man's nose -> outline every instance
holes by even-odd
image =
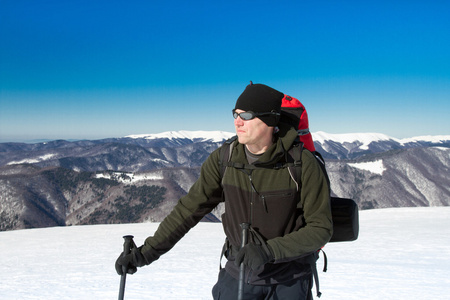
[[[234,122],[235,126],[241,126],[243,125],[243,121],[240,117],[239,115],[235,120],[234,118]]]

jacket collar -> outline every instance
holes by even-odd
[[[286,156],[287,150],[291,148],[297,138],[298,134],[294,128],[287,125],[283,123],[279,123],[279,132],[275,136],[275,143],[267,149],[267,151],[262,155],[257,162],[254,162],[255,166],[263,167],[272,165],[278,162]],[[247,163],[245,153],[245,145],[237,143],[235,150],[236,150],[236,157],[234,154],[232,159],[243,163]]]

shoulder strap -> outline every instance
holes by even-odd
[[[312,152],[312,153],[318,162],[322,170],[322,171],[326,178],[328,186],[331,193],[330,181],[329,176],[328,176],[325,164],[325,161],[322,156],[318,151],[317,151]]]
[[[296,182],[298,186],[299,191],[301,187],[301,180],[302,168],[301,157],[303,149],[303,143],[300,142],[298,145],[294,145],[288,152],[291,157],[294,161],[294,166],[289,167],[291,178]],[[325,161],[320,153],[314,150],[312,153],[319,165],[322,171],[325,176],[329,189],[330,189],[330,180],[326,170]]]
[[[302,185],[301,181],[302,169],[302,163],[301,159],[303,150],[303,144],[302,142],[298,142],[293,145],[288,151],[289,156],[288,159],[289,160],[294,163],[292,165],[288,167],[291,177],[296,184],[297,186],[297,190],[299,191],[300,190]]]
[[[294,161],[294,165],[289,167],[289,170],[291,177],[297,185],[297,189],[300,190],[302,185],[301,181],[302,169],[302,165],[301,158],[303,150],[303,142],[298,142],[291,147],[288,152],[290,157],[290,159]],[[316,262],[319,256],[319,252],[322,251],[324,258],[324,267],[323,272],[326,272],[327,268],[327,257],[323,249],[319,249],[319,250],[311,254],[307,259],[311,267],[316,288],[317,297],[321,298],[321,294],[319,284],[319,279],[317,269]],[[312,153],[318,162],[321,168],[324,173],[328,183],[328,187],[330,187],[329,180],[325,167],[325,163],[320,153],[315,151]]]
[[[220,159],[219,164],[221,176],[222,178],[224,174],[227,166],[227,162],[230,160],[234,143],[237,139],[237,134],[226,141],[224,143],[221,147],[219,151],[219,152]]]

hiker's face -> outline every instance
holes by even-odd
[[[271,144],[272,144],[273,127],[268,126],[257,117],[247,121],[243,120],[238,116],[234,121],[236,133],[238,137],[239,143],[247,145],[247,146],[251,152],[255,153],[260,152],[256,150],[264,148]],[[245,112],[242,110],[236,109],[235,111],[238,113]]]

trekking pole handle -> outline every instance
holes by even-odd
[[[243,262],[240,265],[239,277],[238,296],[238,300],[242,300],[243,298],[244,291],[245,273],[245,266]],[[249,223],[241,223],[240,225],[242,230],[241,241],[241,249],[247,244],[248,240],[248,233],[250,225]]]
[[[123,300],[124,299],[124,295],[126,279],[126,275],[128,270],[127,266],[122,266],[122,272],[120,286],[119,295],[118,300]],[[134,242],[133,241],[133,236],[131,235],[125,235],[127,236],[123,236],[124,240],[123,249],[123,257],[131,252],[131,246]]]

